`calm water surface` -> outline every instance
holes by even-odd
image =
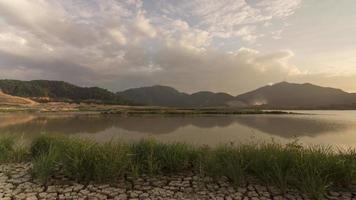
[[[298,111],[312,115],[248,115],[226,116],[178,116],[170,117],[156,116],[126,117],[114,115],[80,115],[58,114],[0,114],[0,134],[14,134],[23,136],[28,141],[42,133],[51,134],[61,134],[77,136],[85,138],[90,138],[100,142],[118,139],[127,141],[138,140],[144,138],[155,138],[161,141],[178,141],[200,145],[204,144],[211,145],[215,145],[223,143],[237,143],[276,140],[282,142],[288,142],[297,139],[306,144],[328,144],[345,147],[356,147],[356,111]]]

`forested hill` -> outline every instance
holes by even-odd
[[[356,93],[349,93],[339,89],[327,87],[323,87],[315,85],[308,83],[300,84],[284,82],[279,83],[262,87],[250,92],[240,95],[236,97],[237,100],[246,104],[250,106],[260,106],[271,109],[275,108],[279,109],[283,108],[290,109],[298,108],[297,109],[356,109]]]
[[[129,89],[124,91],[115,93],[98,87],[81,87],[62,81],[37,80],[31,81],[7,80],[0,80],[0,89],[3,93],[17,97],[24,97],[39,102],[57,101],[72,102],[81,102],[111,104],[138,105],[153,106],[176,107],[228,107],[251,108],[278,109],[356,109],[356,94],[343,91],[339,89],[317,86],[309,83],[301,84],[283,82],[262,87],[247,93],[242,94],[235,97],[226,93],[217,93],[206,91],[190,94],[179,91],[171,87],[158,85],[154,86]]]
[[[155,86],[135,88],[123,91],[116,94],[121,97],[137,104],[146,105],[156,106],[177,107],[228,107],[228,102],[234,100],[234,97],[228,94],[224,93],[215,93],[207,91],[203,91],[191,94],[184,93],[179,91],[174,88],[166,86],[156,85]]]
[[[52,101],[87,102],[103,103],[114,104],[127,104],[128,102],[122,99],[115,94],[105,89],[97,87],[81,87],[62,81],[35,80],[31,81],[7,80],[0,80],[0,89],[5,93],[10,95],[22,97],[27,97],[39,101]]]

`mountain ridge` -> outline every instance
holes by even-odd
[[[252,108],[275,109],[338,109],[356,109],[356,93],[349,93],[337,88],[319,86],[309,83],[303,83],[303,84],[284,82],[264,86],[248,92],[235,96],[222,92],[201,91],[189,94],[178,90],[172,87],[161,85],[156,85],[129,89],[115,93],[105,89],[97,87],[81,87],[62,81],[35,80],[31,81],[10,80],[0,80],[0,90],[9,95],[27,98],[38,102],[49,101],[59,101],[82,102],[113,104],[138,105],[173,107],[229,107]]]
[[[235,98],[231,95],[226,93],[216,93],[208,91],[202,91],[190,94],[178,91],[172,87],[159,85],[153,85],[153,86],[134,88],[115,93],[120,97],[137,104],[142,104],[156,106],[181,107],[198,107],[229,106],[226,104],[228,100],[232,100]]]
[[[356,104],[356,94],[346,92],[340,89],[329,87],[323,87],[308,83],[299,84],[295,83],[281,82],[279,83],[265,86],[257,89],[237,96],[236,99],[246,104],[251,105],[260,106],[268,108],[274,108],[278,107],[283,108],[321,108],[329,106],[342,105],[350,105]]]
[[[81,87],[62,81],[37,80],[27,81],[13,80],[9,79],[0,80],[0,89],[5,93],[13,96],[24,97],[40,102],[58,101],[69,102],[80,102],[99,103],[116,104],[125,103],[125,101],[119,98],[113,93],[105,89],[97,87]]]

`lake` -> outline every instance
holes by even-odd
[[[300,113],[307,113],[306,115],[302,114],[280,115],[244,115],[204,116],[138,116],[100,115],[66,114],[0,114],[0,134],[8,134],[21,135],[25,140],[29,140],[43,133],[50,134],[61,134],[93,139],[99,142],[114,140],[118,139],[128,141],[133,141],[145,138],[154,138],[160,141],[168,142],[177,141],[200,145],[215,145],[223,143],[238,143],[268,141],[274,140],[285,143],[290,142],[297,139],[301,142],[307,144],[329,144],[342,147],[356,147],[356,111],[297,111]]]

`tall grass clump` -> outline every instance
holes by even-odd
[[[158,160],[158,156],[157,156],[159,145],[156,141],[152,140],[147,140],[143,141],[143,140],[136,143],[131,144],[130,148],[131,150],[131,155],[130,153],[131,158],[130,169],[132,172],[132,174],[136,176],[143,173],[146,173],[150,175],[156,174],[158,173],[160,168]]]
[[[41,154],[37,154],[33,159],[33,165],[32,172],[35,177],[43,184],[47,184],[47,183],[50,178],[55,172],[58,166],[59,155],[60,153],[56,146],[50,146],[47,152],[42,152]]]
[[[123,177],[126,173],[128,166],[130,162],[129,157],[129,150],[127,145],[120,143],[109,142],[101,145],[97,145],[91,146],[91,149],[86,149],[89,151],[87,152],[84,151],[87,159],[90,158],[90,153],[94,154],[92,162],[93,168],[93,180],[101,182],[115,181]],[[67,154],[70,155],[72,154]]]
[[[63,146],[66,142],[64,137],[45,135],[45,134],[33,140],[31,145],[29,149],[30,154],[32,158],[33,167],[32,169],[32,173],[41,183],[46,184],[51,177],[57,170],[59,166],[63,150]]]
[[[276,185],[283,192],[288,188],[289,184],[293,181],[294,175],[294,169],[296,162],[296,156],[299,150],[289,146],[284,147],[280,144],[273,142],[271,143],[267,143],[261,144],[255,147],[246,147],[246,151],[243,152],[248,159],[249,164],[248,173],[256,177],[265,182],[265,184],[272,185]]]
[[[274,142],[267,143],[236,145],[221,145],[217,147],[211,147],[205,146],[201,147],[189,145],[182,143],[161,143],[154,140],[143,140],[131,143],[112,142],[104,143],[98,143],[77,138],[53,137],[44,135],[34,140],[30,148],[30,152],[33,162],[33,171],[35,176],[44,183],[55,173],[59,170],[67,175],[71,179],[81,181],[114,182],[127,176],[139,176],[144,174],[153,175],[191,171],[217,178],[225,176],[236,186],[243,184],[251,177],[256,178],[267,185],[278,187],[283,193],[292,187],[308,194],[314,199],[322,199],[325,193],[330,187],[337,186],[345,188],[351,185],[356,179],[356,150],[338,151],[330,147],[315,146],[311,147],[304,147],[295,142],[285,145]],[[14,155],[5,152],[12,152],[13,140],[9,138],[0,139],[1,160],[7,160]]]
[[[129,150],[127,145],[120,143],[108,142],[110,143],[99,144],[89,140],[75,139],[62,137],[42,136],[33,141],[31,148],[31,153],[34,159],[34,170],[37,177],[42,180],[46,180],[54,171],[57,166],[61,166],[62,170],[68,177],[78,181],[90,181],[92,180],[100,182],[112,181],[123,176],[130,162],[128,159],[129,155]]]
[[[295,172],[294,176],[295,178],[295,185],[302,191],[310,194],[313,198],[317,199],[321,199],[323,194],[326,190],[331,184],[333,180],[331,180],[330,167],[330,156],[329,148],[314,147],[302,151],[298,154],[296,160],[296,164],[294,168]]]
[[[249,160],[245,156],[244,151],[246,150],[245,147],[225,146],[223,145],[213,150],[205,150],[205,161],[203,165],[204,167],[203,171],[205,171],[207,175],[217,178],[223,176],[229,178],[233,183],[236,186],[240,185],[244,180],[246,175],[246,170],[249,164]]]
[[[0,136],[0,163],[9,162],[20,162],[25,161],[28,157],[28,152],[24,145],[22,144],[18,141],[15,140],[19,139],[11,136],[3,135],[4,136]]]
[[[13,137],[6,136],[2,136],[1,138],[0,136],[0,162],[4,162],[8,161],[13,150],[15,141]]]
[[[308,193],[316,199],[320,199],[327,189],[331,186],[339,186],[346,187],[351,185],[354,180],[356,180],[355,174],[356,172],[356,159],[354,151],[344,152],[340,152],[336,153],[331,147],[319,146],[314,146],[301,150],[300,154],[297,157],[297,162],[295,166],[295,177],[296,183],[294,183],[298,188],[304,192]]]
[[[170,143],[168,144],[162,144],[158,145],[157,153],[158,157],[159,164],[160,170],[161,172],[172,173],[180,172],[192,169],[193,163],[194,165],[195,152],[192,147],[186,144],[180,143]]]
[[[96,156],[97,151],[96,151],[97,144],[93,142],[85,140],[67,140],[63,146],[62,152],[61,161],[63,165],[63,169],[66,175],[76,180],[80,181],[93,180],[95,177],[95,162]]]
[[[39,137],[35,138],[32,142],[31,146],[30,147],[30,152],[32,157],[35,158],[44,154],[48,153],[52,148],[52,151],[55,146],[59,150],[64,148],[60,148],[61,144],[67,143],[65,142],[70,140],[67,139],[67,138],[59,136],[55,136],[43,134]]]
[[[99,144],[89,140],[61,138],[62,137],[52,137],[44,136],[35,140],[31,149],[33,157],[33,170],[34,174],[41,182],[45,183],[50,178],[59,166],[66,176],[72,179],[79,181],[113,182],[129,173],[128,171],[129,166],[132,162],[130,159],[131,152],[128,145],[116,142],[110,142],[102,144]]]
[[[356,179],[356,153],[355,149],[350,149],[346,150],[339,150],[336,155],[333,155],[332,160],[333,160],[331,165],[330,166],[331,175],[331,179],[334,180],[334,183],[342,187],[347,187],[351,185]]]
[[[131,168],[134,174],[140,173],[144,173],[152,175],[164,172],[169,173],[179,172],[185,170],[192,169],[194,162],[194,154],[195,152],[191,146],[185,144],[179,143],[173,143],[167,144],[159,143],[154,140],[143,140],[136,143],[131,144],[130,148],[131,150]]]

